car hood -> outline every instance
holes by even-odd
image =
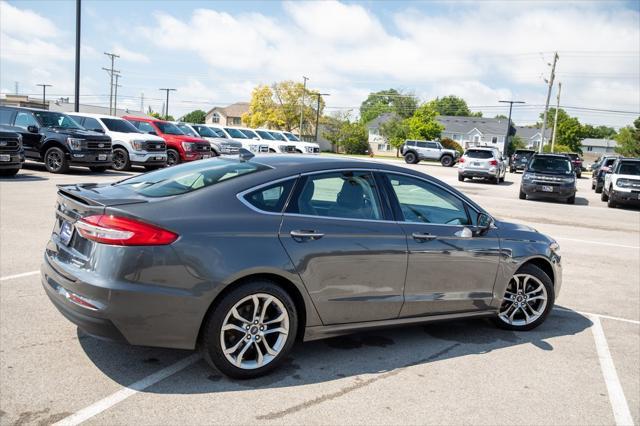
[[[504,239],[532,241],[552,243],[555,240],[548,236],[539,232],[534,228],[528,225],[521,224],[495,219],[495,226],[497,227],[500,237]]]
[[[114,140],[130,141],[137,140],[141,140],[157,142],[164,142],[164,139],[158,136],[142,133],[133,133],[115,132],[111,131],[106,134]]]
[[[46,127],[45,129],[49,132],[76,137],[86,138],[90,138],[94,140],[99,140],[110,141],[111,139],[110,137],[102,133],[81,129],[67,129]]]
[[[169,141],[186,142],[201,143],[206,143],[208,146],[209,144],[210,143],[203,139],[190,136],[186,135],[174,135],[164,134],[163,137],[167,139]]]

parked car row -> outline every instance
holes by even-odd
[[[319,144],[300,141],[293,133],[266,129],[253,129],[166,121],[150,117],[126,116],[121,118],[102,114],[76,113],[67,114],[40,109],[4,106],[0,106],[0,175],[16,175],[25,159],[44,163],[50,173],[66,173],[72,165],[87,167],[96,172],[102,172],[110,168],[117,170],[128,170],[134,165],[150,170],[221,155],[235,155],[243,148],[255,153],[287,153],[320,154]]]

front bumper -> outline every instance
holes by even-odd
[[[9,161],[0,161],[0,169],[20,169],[25,160],[24,154],[21,152],[0,152],[0,156],[9,155]]]
[[[609,197],[616,203],[621,204],[635,205],[636,206],[640,205],[640,192],[626,191],[622,191],[613,189],[615,190],[610,191]]]
[[[130,154],[130,160],[132,164],[139,165],[161,165],[166,164],[167,160],[167,156],[166,152],[153,152],[137,153],[135,152]]]
[[[572,185],[547,185],[535,183],[523,183],[521,185],[521,191],[527,195],[554,198],[565,199],[574,196],[576,193],[576,187]],[[552,191],[544,190],[551,187]]]
[[[110,150],[108,151],[71,151],[69,155],[69,160],[71,165],[91,167],[92,166],[105,166],[107,167],[112,165],[112,151]]]

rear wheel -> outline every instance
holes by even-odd
[[[264,375],[277,368],[294,344],[298,325],[298,317],[293,299],[280,287],[269,280],[257,280],[239,286],[223,297],[211,312],[203,328],[201,350],[206,361],[225,375],[239,379],[247,379]]]
[[[452,167],[454,163],[453,159],[454,158],[449,155],[446,155],[442,156],[440,161],[443,167]]]
[[[527,195],[521,190],[520,189],[519,195],[519,199],[525,200],[527,199]]]
[[[603,189],[601,189],[601,201],[606,202],[609,200],[609,197]]]
[[[180,163],[180,157],[179,152],[173,149],[168,149],[167,152],[167,166],[172,166]]]
[[[551,278],[540,268],[531,264],[526,264],[517,271],[508,283],[498,315],[495,320],[498,327],[511,330],[522,331],[531,330],[543,323],[553,307],[555,295]]]
[[[45,154],[44,160],[46,169],[50,172],[55,174],[66,173],[69,169],[69,162],[64,151],[60,148],[56,147],[52,147],[47,150]]]
[[[413,152],[407,152],[404,157],[406,163],[411,164],[415,164],[418,162],[418,158],[416,154]]]
[[[115,148],[113,151],[113,162],[112,169],[119,171],[123,171],[130,170],[131,166],[130,159],[127,151],[123,148]]]
[[[0,176],[8,177],[13,176],[14,176],[18,173],[20,169],[16,169],[18,168],[14,169],[0,169]]]

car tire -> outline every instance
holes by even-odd
[[[46,169],[51,173],[57,174],[66,173],[69,169],[69,161],[66,157],[66,153],[60,148],[56,147],[50,147],[46,152],[44,157],[44,161]]]
[[[465,177],[461,175],[458,175],[458,181],[463,182],[465,181]]]
[[[510,173],[515,173],[516,172],[515,169],[511,168],[509,170]]]
[[[10,177],[14,176],[18,173],[20,169],[0,169],[0,176],[5,177]]]
[[[495,185],[498,185],[500,181],[499,177],[495,176],[497,177],[490,178],[490,182]]]
[[[92,166],[88,168],[93,172],[98,173],[103,173],[107,171],[109,167],[107,166]]]
[[[610,208],[615,208],[617,207],[617,203],[615,202],[613,197],[612,196],[610,192],[608,198],[607,203],[607,207]]]
[[[520,189],[519,195],[519,199],[525,200],[527,199],[527,195],[522,191]]]
[[[404,156],[405,162],[408,164],[417,164],[418,162],[418,157],[414,152],[410,151],[411,152],[407,152]]]
[[[596,193],[602,193],[603,189],[600,185],[599,187],[596,183],[595,192]]]
[[[526,264],[519,268],[510,280],[498,313],[493,322],[500,328],[517,331],[525,331],[534,329],[543,323],[553,308],[555,297],[554,287],[551,278],[538,266],[531,264]]]
[[[130,160],[129,155],[126,149],[122,148],[114,148],[113,151],[113,162],[112,169],[119,171],[127,171],[131,169],[131,164]]]
[[[168,149],[167,152],[167,167],[169,167],[175,165],[180,164],[181,160],[178,151],[177,151],[173,149]]]
[[[566,202],[569,204],[575,204],[575,196],[576,195],[572,196],[568,198],[567,198]]]
[[[581,173],[577,173],[577,178],[580,179],[581,177]]]
[[[452,156],[448,155],[443,155],[440,160],[442,166],[445,167],[452,167],[454,164],[454,160]]]
[[[595,190],[595,185],[592,181],[591,188],[593,190]]]
[[[609,197],[606,192],[605,192],[603,188],[601,191],[601,201],[606,202],[608,201]]]
[[[227,376],[237,379],[249,379],[265,375],[277,368],[287,356],[295,341],[298,328],[298,315],[295,304],[289,294],[274,282],[262,278],[236,286],[213,306],[203,325],[200,348],[206,362]],[[277,329],[282,331],[263,334],[262,326],[268,331]],[[246,318],[254,316],[253,320]],[[263,365],[259,367],[261,359]],[[253,313],[260,312],[259,316]],[[256,310],[256,297],[258,301]],[[240,361],[238,366],[238,356]]]

